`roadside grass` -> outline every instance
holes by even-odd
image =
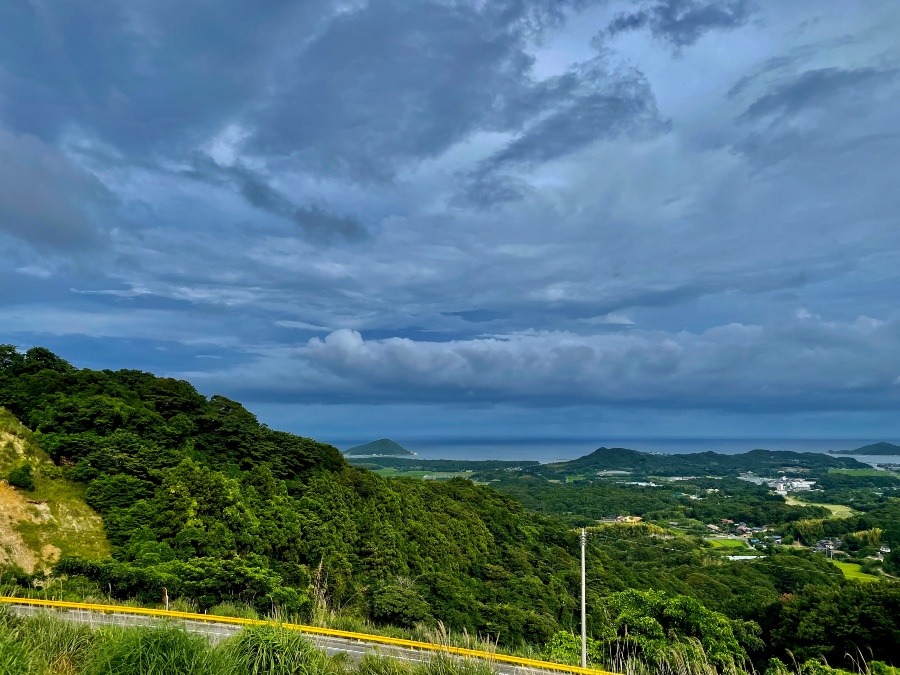
[[[332,609],[326,606],[319,606],[310,618],[284,613],[278,608],[267,615],[260,614],[252,606],[239,602],[228,602],[213,606],[207,613],[199,610],[195,601],[182,598],[172,598],[169,608],[173,611],[205,614],[210,617],[219,616],[266,620],[281,624],[298,624],[415,641],[536,659],[544,659],[542,652],[531,645],[524,644],[514,648],[506,648],[500,651],[495,640],[489,636],[474,635],[464,631],[450,631],[440,622],[436,627],[423,622],[409,628],[379,625],[355,613]],[[13,583],[5,582],[0,575],[0,596],[16,597],[126,607],[139,607],[159,610],[165,608],[160,604],[142,603],[134,599],[123,600],[92,592],[68,591],[60,585],[52,584],[44,588],[25,589]],[[0,621],[6,608],[0,604]],[[6,675],[1,667],[0,675]]]
[[[19,618],[0,607],[0,675],[453,675],[494,675],[497,671],[492,662],[472,659],[456,659],[440,653],[418,664],[377,655],[368,655],[358,663],[352,663],[344,653],[329,657],[298,632],[276,626],[249,627],[218,644],[212,644],[203,637],[189,633],[177,625],[164,623],[148,627],[91,626],[72,623],[50,615]]]
[[[876,576],[862,572],[860,564],[852,563],[832,560],[833,564],[839,568],[846,578],[863,582],[874,582],[879,580]]]

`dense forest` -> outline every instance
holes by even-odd
[[[111,557],[64,556],[50,574],[124,598],[157,602],[162,586],[207,608],[224,601],[239,601],[309,617],[319,606],[399,627],[441,621],[453,630],[490,635],[506,646],[530,645],[553,652],[577,626],[578,569],[576,525],[622,511],[705,520],[727,517],[722,506],[631,486],[560,484],[517,467],[515,481],[453,479],[439,482],[385,477],[350,464],[330,445],[267,428],[240,404],[221,396],[203,397],[189,383],[141,372],[78,369],[46,349],[33,347],[23,354],[10,345],[0,347],[0,404],[25,424],[65,478],[83,487],[87,502],[101,514],[112,549]],[[900,658],[900,585],[887,580],[866,584],[848,581],[823,557],[800,551],[775,551],[751,565],[727,560],[697,537],[675,536],[657,527],[608,525],[591,532],[589,558],[590,634],[598,663],[611,645],[624,643],[651,659],[663,643],[699,645],[713,664],[725,671],[748,659],[763,668],[772,657],[823,658],[840,665],[858,648],[868,657],[890,662]],[[796,537],[814,536],[831,528],[856,528],[896,517],[897,498],[882,498],[867,522],[834,523],[819,506],[792,506],[755,485],[728,483],[735,496],[727,511],[750,523],[796,525]],[[41,585],[42,576],[8,573],[24,585]],[[824,457],[831,467],[856,467],[855,459]],[[788,466],[796,458],[779,456],[759,459]],[[512,474],[498,463],[480,468]]]

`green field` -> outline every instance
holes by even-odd
[[[386,467],[377,469],[373,469],[373,472],[385,477],[399,477],[423,479],[446,480],[456,477],[467,477],[472,471],[460,472],[445,472],[433,471],[405,470]]]
[[[715,549],[728,549],[728,553],[736,549],[747,549],[749,548],[745,541],[736,539],[706,539]]]
[[[828,509],[831,513],[831,518],[845,518],[855,515],[856,512],[848,506],[838,504],[812,503],[805,502],[791,495],[785,497],[786,504],[798,506],[816,506]]]
[[[866,582],[871,582],[879,580],[876,576],[862,572],[859,564],[835,561],[832,561],[834,565],[838,567],[843,573],[846,578]]]
[[[838,474],[863,477],[878,477],[888,475],[896,476],[897,474],[894,472],[872,468],[868,469],[840,469],[833,468],[829,469],[829,474]]]

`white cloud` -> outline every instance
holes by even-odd
[[[555,406],[593,403],[630,406],[816,409],[820,407],[870,405],[879,408],[896,404],[892,372],[900,370],[899,322],[828,322],[797,318],[769,326],[727,324],[699,332],[670,332],[635,329],[623,332],[582,335],[566,331],[541,331],[440,342],[395,338],[367,340],[356,330],[341,329],[297,347],[262,348],[254,362],[217,374],[199,375],[223,382],[239,382],[246,391],[273,392],[287,398],[373,402],[409,400],[512,402]]]

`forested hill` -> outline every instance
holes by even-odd
[[[606,470],[631,471],[663,476],[716,474],[734,474],[744,471],[753,471],[757,473],[787,471],[808,471],[825,472],[833,468],[869,468],[868,465],[848,457],[834,457],[823,453],[779,451],[759,449],[732,455],[709,452],[681,454],[660,454],[636,451],[631,449],[602,447],[587,455],[571,461],[547,465],[546,469],[567,472]]]
[[[337,448],[308,439],[268,429],[238,403],[218,395],[207,400],[188,383],[133,370],[108,371],[79,370],[45,348],[30,349],[24,356],[8,345],[0,348],[0,404],[18,417],[28,427],[40,435],[40,444],[56,463],[73,467],[73,476],[86,481],[122,471],[139,474],[141,479],[157,476],[160,471],[187,459],[230,474],[264,463],[276,478],[296,481],[315,469],[337,471],[347,465]]]
[[[900,456],[900,446],[886,442],[880,442],[860,447],[849,451],[832,451],[832,454],[860,455],[867,456]]]
[[[561,524],[527,513],[518,503],[493,490],[461,480],[439,483],[385,479],[365,470],[350,467],[335,447],[265,427],[240,404],[221,396],[203,397],[189,383],[141,372],[78,369],[45,348],[33,348],[22,354],[9,345],[0,347],[0,403],[34,431],[34,437],[69,479],[85,485],[88,503],[101,513],[114,554],[101,562],[64,557],[56,572],[84,576],[121,598],[137,597],[156,602],[163,586],[173,595],[192,598],[204,608],[229,599],[243,600],[267,609],[273,604],[308,615],[315,601],[378,620],[403,625],[439,618],[455,629],[500,635],[505,642],[545,642],[559,627],[572,627],[577,578],[573,535]]]

